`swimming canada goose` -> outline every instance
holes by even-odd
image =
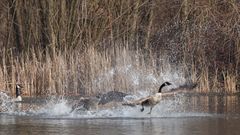
[[[22,92],[21,89],[23,88],[20,84],[16,84],[15,90],[15,94],[16,98],[12,98],[10,99],[14,102],[22,101],[22,97],[21,96]],[[0,92],[5,94],[5,95],[10,97],[9,94],[9,92],[4,91],[0,91]]]
[[[21,85],[17,84],[16,85],[16,92],[15,90],[16,94],[15,92],[16,97],[11,98],[8,93],[9,92],[3,91],[1,91],[0,94],[1,94],[0,105],[4,104],[6,105],[2,106],[4,108],[0,108],[0,112],[5,111],[9,110],[8,109],[13,107],[18,111],[20,110],[22,105],[21,103],[22,99],[21,95],[22,93],[21,88],[24,88]]]
[[[146,106],[150,106],[150,110],[148,114],[151,114],[152,109],[155,105],[159,103],[162,97],[162,89],[163,87],[171,85],[172,84],[168,82],[164,82],[160,87],[157,93],[153,95],[143,98],[140,99],[129,103],[123,103],[123,105],[127,105],[131,106],[140,105],[143,107],[140,109],[142,113],[144,111],[144,107]]]

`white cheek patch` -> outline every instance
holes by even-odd
[[[19,90],[21,88],[18,84],[17,87]]]

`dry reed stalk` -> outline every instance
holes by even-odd
[[[222,92],[222,89],[220,87],[220,83],[218,77],[218,70],[216,69],[215,73],[212,80],[212,85],[211,89],[213,92],[220,93]]]
[[[228,73],[227,71],[227,73],[223,73],[224,83],[224,88],[226,93],[228,93],[232,94],[237,92],[236,85],[237,87],[236,82],[236,76]]]
[[[202,71],[200,77],[199,81],[200,85],[200,91],[198,92],[202,93],[206,93],[210,92],[209,76],[208,72],[208,68],[205,67]]]
[[[14,84],[20,82],[24,84],[28,95],[33,95],[60,94],[60,95],[73,93],[76,94],[82,93],[78,90],[82,84],[85,92],[82,94],[91,95],[100,92],[104,92],[112,90],[117,90],[135,93],[140,90],[144,90],[151,91],[156,89],[157,85],[164,80],[174,80],[171,76],[171,72],[175,70],[167,61],[167,57],[163,57],[159,65],[156,65],[156,59],[154,55],[146,57],[143,52],[131,50],[126,48],[116,47],[115,51],[110,50],[110,51],[99,52],[93,48],[89,48],[87,52],[81,55],[80,57],[78,51],[71,54],[55,53],[56,56],[52,57],[48,53],[45,57],[45,60],[40,57],[36,56],[37,52],[32,51],[33,59],[26,58],[14,59],[12,55],[10,55],[11,62],[10,71],[6,71],[6,63],[1,69],[2,73],[0,78]],[[217,87],[218,82],[217,73],[216,71],[216,76],[213,82],[213,87],[210,87],[208,70],[206,66],[200,75],[201,76],[197,76],[195,65],[193,65],[191,79],[195,81],[199,78],[200,88],[198,92],[205,93],[211,92],[213,88]],[[232,93],[236,92],[236,76],[227,74],[224,78],[224,86],[227,93]],[[11,92],[14,93],[14,87],[11,86]],[[7,76],[11,75],[9,79],[3,79]],[[160,66],[160,71],[155,69]],[[178,69],[179,73],[183,71]],[[115,65],[112,65],[114,60]],[[169,72],[170,74],[164,75]],[[116,76],[114,79],[114,73]]]
[[[71,1],[57,1],[51,0],[34,2],[28,1],[3,1],[1,6],[9,8],[1,8],[0,29],[0,45],[3,49],[0,54],[1,59],[0,70],[1,88],[9,90],[13,94],[14,90],[14,86],[9,84],[19,83],[23,83],[28,95],[73,94],[85,94],[90,95],[99,92],[105,92],[111,90],[118,90],[135,93],[139,90],[145,90],[150,91],[156,88],[159,83],[164,80],[171,79],[172,71],[177,71],[185,75],[191,80],[200,82],[200,88],[198,92],[208,93],[218,91],[222,83],[218,75],[224,70],[223,66],[230,67],[233,65],[234,69],[228,69],[231,74],[227,74],[224,78],[224,85],[226,93],[233,93],[238,90],[234,86],[239,86],[239,68],[240,54],[238,25],[239,23],[239,3],[232,1],[197,0],[193,2],[188,0],[180,1],[142,1],[138,0],[128,1],[89,1],[85,0],[79,1],[75,0]],[[176,59],[179,64],[171,62],[167,60],[177,53],[180,54]],[[168,24],[180,26],[175,29],[168,28]],[[158,37],[156,46],[153,41],[155,40],[154,36]],[[163,42],[158,43],[158,39],[164,39]],[[213,66],[213,62],[218,63]],[[175,46],[179,49],[174,50]],[[232,47],[237,49],[231,50]],[[173,50],[178,52],[170,52]]]

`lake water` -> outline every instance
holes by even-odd
[[[41,134],[42,135],[54,135],[58,134],[65,135],[71,134],[92,135],[142,135],[140,134],[147,135],[207,135],[239,135],[240,131],[240,116],[216,116],[216,115],[205,117],[200,116],[198,117],[184,117],[148,118],[120,118],[88,119],[83,119],[75,118],[77,119],[67,118],[45,118],[37,117],[15,116],[8,116],[0,115],[0,134],[3,135],[28,135],[26,134],[32,135],[36,134],[37,135]]]
[[[69,113],[70,109],[64,99],[57,102],[48,103],[42,108],[32,111],[12,111],[0,113],[0,135],[32,135],[36,134],[47,135],[66,135],[70,134],[89,135],[142,135],[203,135],[240,135],[240,110],[239,97],[233,96],[211,96],[213,97],[205,96],[195,96],[193,97],[177,97],[173,99],[164,101],[162,102],[153,109],[153,113],[151,115],[147,114],[148,108],[146,108],[147,112],[139,112],[140,107],[130,108],[132,107],[123,107],[100,110],[90,111],[79,113]]]

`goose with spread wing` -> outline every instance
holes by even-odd
[[[162,98],[162,89],[163,87],[171,85],[171,83],[169,82],[164,82],[160,87],[157,93],[153,95],[143,98],[140,99],[132,102],[124,103],[123,104],[123,105],[127,105],[131,106],[140,105],[142,106],[141,111],[142,112],[144,111],[144,107],[148,107],[146,106],[150,107],[150,112],[147,114],[151,114],[151,112],[154,106],[160,102]]]

